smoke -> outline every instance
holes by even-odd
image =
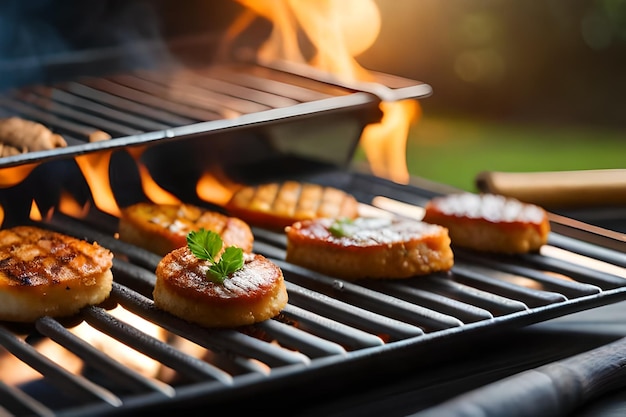
[[[166,50],[161,44],[160,24],[153,1],[137,1],[103,0],[99,1],[5,0],[0,3],[0,88],[4,89],[21,85],[53,81],[64,76],[63,63],[87,62],[86,56],[94,51],[101,51],[101,56],[109,59],[108,66],[112,65],[112,60],[117,59],[116,65],[127,67],[149,66],[161,60]],[[68,71],[67,77],[78,75]],[[145,47],[146,43],[150,44],[150,48]],[[87,70],[83,64],[82,70]]]

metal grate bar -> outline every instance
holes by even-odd
[[[144,71],[135,74],[138,78],[166,86],[172,88],[185,94],[196,95],[218,106],[226,109],[230,109],[240,114],[245,114],[264,111],[274,108],[291,106],[299,103],[292,101],[285,103],[280,96],[273,102],[270,100],[254,100],[254,95],[258,96],[260,92],[233,84],[222,83],[222,85],[205,81],[199,81],[197,77],[191,77],[188,72],[177,72],[164,79],[161,74],[158,74]],[[231,90],[227,91],[225,87],[231,86]],[[265,105],[263,101],[270,101]]]
[[[218,352],[229,352],[233,354],[256,359],[271,366],[281,366],[293,364],[304,364],[309,363],[309,359],[305,356],[296,352],[289,351],[238,332],[233,330],[210,330],[189,323],[154,307],[152,300],[145,297],[125,287],[115,284],[112,293],[116,301],[134,313],[162,326],[171,332],[175,333],[211,350]]]
[[[81,376],[72,374],[65,369],[55,363],[28,344],[20,339],[4,327],[0,327],[0,344],[18,358],[39,372],[45,377],[59,386],[64,391],[72,394],[73,398],[78,402],[87,403],[97,400],[102,401],[114,406],[118,406],[122,404],[121,399],[109,391],[93,383],[87,379]]]
[[[494,272],[486,268],[457,261],[452,269],[452,278],[463,283],[471,283],[471,285],[482,290],[495,293],[508,298],[519,300],[530,307],[537,307],[551,304],[566,301],[567,297],[558,293],[526,287],[514,284],[502,279],[495,278],[488,276]]]
[[[303,101],[291,97],[281,96],[227,81],[214,78],[195,72],[187,71],[184,74],[188,81],[205,89],[236,97],[245,98],[251,101],[270,107],[286,107],[295,105]],[[328,98],[321,96],[316,99]]]
[[[65,120],[49,112],[45,111],[26,105],[21,102],[5,97],[0,96],[0,105],[9,110],[14,114],[20,115],[28,119],[36,120],[56,131],[63,133],[68,133],[72,136],[87,142],[90,135],[97,130],[86,124]]]
[[[95,369],[115,384],[128,390],[134,392],[147,392],[151,391],[160,392],[167,396],[173,396],[174,392],[173,388],[156,380],[147,378],[135,371],[121,364],[104,353],[96,349],[84,340],[70,332],[57,321],[49,317],[44,317],[36,321],[36,327],[39,332],[65,347],[69,349],[91,367]]]
[[[297,351],[301,352],[311,358],[317,358],[336,355],[342,355],[346,354],[346,350],[340,345],[323,339],[314,335],[275,320],[269,320],[255,325],[256,329],[266,334],[271,340],[275,340],[281,345]]]
[[[494,315],[498,316],[526,310],[529,308],[521,301],[507,298],[499,295],[481,290],[461,283],[455,282],[445,277],[440,277],[434,276],[425,278],[425,287],[432,291],[445,295],[451,298],[460,300],[491,311]]]
[[[15,387],[9,386],[0,381],[0,398],[2,398],[2,403],[0,406],[0,415],[4,416],[7,413],[12,413],[7,415],[14,415],[50,417],[55,415],[54,411],[48,407],[47,407],[34,398]]]
[[[600,293],[601,289],[594,285],[579,282],[556,277],[540,271],[531,268],[518,265],[512,265],[505,262],[492,259],[487,259],[480,257],[474,257],[473,261],[497,270],[506,272],[535,280],[540,283],[548,289],[562,294],[569,298],[571,298]],[[468,260],[468,257],[464,256],[459,249],[454,253],[461,258]]]
[[[77,82],[71,82],[69,83],[56,86],[59,89],[80,97],[109,106],[124,112],[127,112],[154,120],[166,126],[180,126],[190,124],[199,121],[190,118],[179,116],[170,112],[163,111],[157,108],[153,108],[145,105],[145,103],[141,103],[137,100],[130,100],[119,95],[116,95],[81,84]]]
[[[449,315],[456,318],[464,323],[470,323],[493,318],[493,316],[488,310],[435,293],[418,288],[405,284],[396,282],[392,283],[386,282],[373,282],[365,284],[369,287],[385,293],[387,293],[412,303],[426,307]]]
[[[171,126],[148,119],[145,115],[139,116],[118,110],[110,106],[106,106],[96,101],[86,99],[56,88],[46,87],[34,87],[26,91],[30,91],[38,97],[40,102],[50,109],[54,109],[58,102],[70,108],[77,108],[79,113],[85,112],[123,125],[143,131],[165,129]],[[20,93],[16,98],[20,99]]]
[[[315,311],[323,310],[327,316],[333,319],[376,335],[386,335],[393,340],[403,339],[422,335],[424,333],[421,328],[387,317],[372,312],[349,304],[294,284],[288,279],[287,286],[290,296],[290,303],[294,304],[302,308],[306,308]]]
[[[260,112],[274,108],[274,107],[261,104],[241,98],[212,91],[184,80],[180,80],[175,76],[164,79],[162,77],[147,73],[136,73],[135,76],[139,79],[159,85],[170,89],[169,95],[174,99],[179,97],[192,98],[196,103],[209,108],[220,108],[228,118],[238,115]]]
[[[287,97],[300,102],[306,102],[320,100],[347,93],[345,89],[333,88],[325,84],[320,83],[307,78],[297,77],[287,73],[282,73],[259,67],[239,67],[239,69],[231,67],[220,67],[216,66],[201,70],[200,74],[219,80],[257,90],[266,92],[276,96]]]
[[[143,91],[106,79],[84,79],[79,81],[79,85],[83,85],[88,87],[135,102],[153,109],[167,112],[179,117],[186,117],[198,121],[216,120],[221,118],[219,112],[213,111],[208,111],[191,106],[186,103],[181,103],[173,102]]]
[[[334,341],[347,349],[352,350],[380,346],[384,344],[383,340],[379,337],[325,317],[294,305],[288,304],[283,310],[281,314],[288,320],[294,321],[297,327],[328,340]]]
[[[93,127],[104,131],[113,136],[128,136],[142,133],[142,131],[131,127],[126,124],[119,123],[75,109],[66,105],[55,102],[24,91],[16,95],[15,100],[19,100],[32,106],[42,111],[48,112],[73,121],[79,121],[82,123],[86,123]]]
[[[331,297],[374,312],[432,331],[445,329],[459,326],[463,323],[454,317],[446,315],[419,305],[408,303],[402,300],[349,282],[341,281],[318,274],[310,274],[306,276],[298,275],[289,276],[291,281],[307,287],[311,284],[315,284],[315,290],[322,292]],[[281,264],[282,269],[287,269],[287,265]]]
[[[617,288],[623,286],[625,281],[624,277],[618,276],[576,263],[561,259],[557,259],[545,256],[540,256],[536,254],[527,254],[519,257],[525,261],[541,268],[545,269],[568,276],[574,279],[581,280],[597,286],[603,289]],[[510,258],[511,263],[516,262],[520,262]]]
[[[217,100],[213,99],[207,99],[201,92],[186,89],[182,91],[177,88],[170,88],[169,86],[142,79],[134,75],[124,74],[109,77],[110,80],[134,89],[159,97],[164,100],[188,104],[186,105],[217,113],[220,115],[220,119],[234,118],[242,114],[232,110],[223,108]]]
[[[171,346],[108,314],[104,309],[97,307],[89,307],[84,310],[85,320],[95,328],[154,359],[175,370],[198,381],[210,379],[228,385],[232,384],[232,378],[227,374],[203,361],[191,356],[186,355]]]
[[[151,299],[156,279],[154,272],[155,268],[148,270],[143,267],[132,264],[116,258],[113,259],[113,272],[115,276],[115,281],[121,284],[132,288],[140,294]]]
[[[552,233],[549,237],[548,243],[554,246],[565,249],[569,251],[620,266],[626,267],[626,258],[623,252],[602,247],[591,244],[582,240],[578,240],[567,236]]]

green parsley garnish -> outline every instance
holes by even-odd
[[[235,246],[231,246],[225,249],[220,258],[216,259],[223,246],[223,242],[219,234],[205,229],[201,229],[197,231],[190,231],[186,238],[188,246],[192,253],[199,259],[209,261],[211,265],[207,272],[207,278],[216,283],[223,283],[230,274],[242,268],[244,263],[243,254],[243,250]]]
[[[354,220],[349,218],[340,218],[334,220],[332,224],[330,225],[329,230],[332,234],[338,237],[347,237],[353,233],[351,226],[354,222]]]

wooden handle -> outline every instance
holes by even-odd
[[[509,172],[485,171],[478,174],[476,178],[476,186],[480,191],[498,194],[516,198],[522,201],[539,205],[548,209],[563,208],[578,208],[600,206],[621,206],[626,205],[626,169],[609,169],[601,170],[560,171],[548,172]]]
[[[559,361],[520,373],[461,395],[439,405],[413,415],[415,417],[432,417],[445,415],[451,417],[495,417],[505,415],[511,417],[558,416],[568,415],[575,409],[602,394],[622,388],[626,385],[626,337],[605,346]]]

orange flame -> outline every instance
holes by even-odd
[[[362,134],[360,143],[366,151],[373,173],[378,176],[390,178],[399,183],[409,183],[409,174],[405,156],[406,152],[406,143],[411,123],[421,114],[421,108],[416,100],[404,100],[396,103],[382,102],[383,117],[382,122],[366,126]]]
[[[381,25],[381,16],[374,0],[237,0],[251,11],[273,22],[273,28],[269,38],[259,50],[258,59],[268,61],[275,59],[281,59],[299,63],[305,63],[349,81],[372,81],[372,75],[358,63],[355,57],[370,47],[378,36]],[[364,150],[374,174],[402,183],[408,182],[409,175],[406,163],[406,139],[410,126],[421,113],[419,103],[415,100],[404,100],[396,102],[381,102],[381,109],[384,115],[379,123],[367,126],[362,134],[360,143]],[[307,63],[298,43],[298,29],[304,31],[316,50],[314,55]],[[249,13],[243,15],[231,28],[228,36],[232,37],[242,30],[243,23],[250,21]]]
[[[218,205],[225,205],[231,198],[237,186],[237,185],[224,178],[218,178],[218,172],[205,172],[198,181],[196,187],[196,192],[198,196],[205,201]]]
[[[62,191],[61,194],[58,208],[60,212],[70,216],[78,218],[85,218],[89,210],[89,203],[82,206],[80,204],[70,193],[66,191]]]
[[[12,167],[4,168],[0,170],[0,188],[4,188],[13,186],[23,181],[32,171],[38,164],[25,164]]]
[[[82,173],[90,188],[95,205],[104,212],[119,217],[120,211],[110,185],[110,179],[108,174],[111,156],[111,152],[98,152],[74,157]]]
[[[31,204],[30,218],[35,221],[40,221],[42,218],[39,208],[34,200],[33,200]]]
[[[146,147],[127,148],[127,152],[132,156],[136,163],[139,171],[143,190],[147,197],[155,203],[160,204],[177,204],[181,201],[171,193],[165,190],[156,183],[152,177],[148,169],[140,160],[141,155],[145,151]]]
[[[91,191],[95,206],[104,212],[119,217],[121,213],[110,184],[110,176],[108,174],[112,152],[108,151],[94,153],[78,156],[75,159]],[[136,163],[139,171],[143,191],[149,199],[158,204],[173,204],[178,203],[181,201],[171,193],[163,189],[155,182],[146,166],[140,160],[141,155],[144,151],[146,147],[138,147],[134,148],[128,148],[127,151],[132,156]],[[84,217],[84,211],[67,207],[75,214],[81,213]]]

